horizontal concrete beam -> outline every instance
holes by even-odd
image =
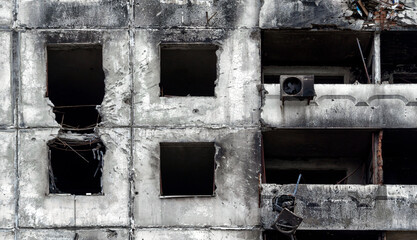
[[[304,219],[299,229],[306,230],[375,230],[398,231],[404,230],[413,231],[417,230],[417,218],[415,217],[417,213],[417,186],[413,185],[385,185],[381,186],[377,185],[300,185],[296,194],[296,202],[295,213]],[[281,195],[294,193],[295,184],[288,185],[262,184],[261,211],[262,224],[265,229],[270,229],[277,213],[272,211],[272,197]]]
[[[391,84],[384,84],[380,85],[368,84],[351,85],[345,84],[314,84],[316,96],[309,104],[305,101],[285,101],[284,106],[280,98],[280,84],[264,84],[265,94],[265,101],[262,109],[261,118],[266,126],[290,128],[303,128],[307,127],[312,128],[383,128],[416,128],[417,126],[415,119],[417,115],[417,85]]]

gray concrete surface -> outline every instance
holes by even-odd
[[[226,239],[261,239],[263,219],[271,213],[259,207],[259,187],[261,168],[261,131],[265,128],[416,128],[416,88],[410,85],[338,85],[316,86],[317,97],[307,107],[305,102],[289,102],[283,107],[279,99],[279,85],[262,85],[261,44],[262,29],[277,29],[352,30],[365,31],[380,30],[377,25],[372,26],[361,19],[351,18],[346,1],[234,0],[131,0],[127,1],[95,0],[0,0],[0,190],[0,239],[89,239],[178,239],[209,240]],[[59,136],[60,125],[55,121],[52,104],[46,96],[47,84],[46,44],[101,44],[103,48],[103,69],[105,73],[105,96],[99,110],[103,119],[96,131],[107,148],[104,159],[103,196],[82,196],[49,194],[47,141]],[[300,208],[307,217],[302,229],[368,229],[417,231],[415,219],[415,186],[317,186],[301,186],[300,194],[314,193],[315,199],[336,213],[312,209],[308,206],[310,197],[300,198]],[[159,141],[185,142],[202,141],[217,142],[215,181],[216,187],[215,196],[202,198],[159,198]],[[208,43],[217,45],[217,77],[214,97],[159,97],[160,62],[159,47],[161,43]],[[400,13],[394,29],[415,30],[417,19],[416,10],[410,9]],[[365,206],[363,212],[353,211],[356,205],[348,196],[352,195]],[[277,187],[277,192],[287,192],[293,185]],[[407,0],[406,4],[416,9],[415,1]],[[324,196],[332,196],[335,200],[326,200]],[[331,220],[331,224],[324,226],[326,220]]]
[[[188,128],[186,129],[135,129],[134,134],[135,141],[134,148],[135,190],[137,194],[135,198],[135,223],[137,227],[154,226],[165,226],[178,227],[182,226],[197,227],[211,226],[218,227],[230,226],[237,227],[255,227],[259,224],[258,191],[258,176],[260,168],[259,152],[256,148],[260,141],[258,132],[254,129],[239,130],[225,129],[212,130],[206,129]],[[215,157],[216,161],[215,180],[216,189],[214,197],[195,197],[164,199],[160,197],[159,148],[159,141],[170,142],[214,142],[219,148]]]
[[[416,206],[416,195],[417,193],[415,185],[386,185],[382,186],[374,185],[300,185],[296,195],[296,202],[295,213],[304,219],[299,229],[308,230],[315,230],[319,229],[332,230],[358,230],[417,231]],[[286,185],[262,184],[262,191],[261,212],[263,228],[270,229],[277,213],[272,211],[272,197],[287,194],[292,194],[296,184]]]
[[[0,128],[6,128],[13,124],[13,118],[14,120],[13,111],[13,102],[12,79],[12,58],[11,54],[12,42],[12,36],[11,32],[7,31],[0,31],[0,45],[2,46],[0,49],[0,54],[3,58],[0,58],[0,99],[1,103],[0,110]]]
[[[387,84],[377,85],[371,85],[361,84],[357,85],[323,84],[317,84],[314,86],[316,95],[309,105],[307,100],[301,101],[285,101],[284,106],[280,98],[280,84],[264,84],[265,91],[265,101],[262,108],[261,119],[267,126],[283,128],[365,128],[417,128],[415,119],[417,115],[417,109],[416,94],[417,86],[400,84],[392,85]]]

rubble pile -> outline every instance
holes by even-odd
[[[406,10],[414,10],[402,2],[398,0],[349,0],[348,4],[350,10],[345,13],[345,17],[349,19],[364,19],[364,25],[368,27],[380,27],[381,30],[388,29],[393,26],[397,25],[397,21],[405,14],[401,13]]]

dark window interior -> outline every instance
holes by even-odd
[[[56,121],[65,129],[75,131],[88,131],[92,132],[94,127],[100,120],[99,112],[96,109],[96,105],[100,105],[104,96],[104,80],[105,76],[102,66],[102,47],[96,45],[64,46],[57,45],[55,46],[48,46],[47,50],[48,64],[48,96],[54,105],[54,112],[56,116]]]
[[[389,68],[396,67],[397,65],[412,64],[417,64],[417,31],[385,31],[381,33],[381,57],[382,67]]]
[[[161,182],[161,195],[164,196],[189,195],[214,195],[214,177],[215,161],[214,163],[215,148],[214,143],[166,143],[160,143],[160,160]]]
[[[96,194],[102,192],[101,182],[103,158],[105,151],[104,143],[97,139],[93,139],[86,141],[75,141],[66,139],[56,138],[48,143],[50,154],[49,185],[50,193],[66,193],[78,195],[86,195],[87,193]]]
[[[213,45],[201,45],[175,46],[163,45],[161,48],[161,83],[160,81],[161,96],[214,96],[215,83],[217,76],[217,58],[216,53],[217,47]]]
[[[413,84],[417,83],[417,72],[413,74],[393,74],[393,83],[396,84]]]
[[[261,34],[262,42],[262,66],[330,66],[351,67],[353,74],[360,83],[367,83],[367,78],[363,68],[363,63],[356,39],[359,39],[363,53],[365,58],[368,58],[372,48],[373,33],[369,32],[326,31],[317,31],[315,32],[307,31],[263,30]],[[319,79],[318,83],[328,83],[328,79]],[[367,72],[372,72],[370,67]]]
[[[372,132],[363,130],[319,130],[313,129],[309,130],[279,130],[263,132],[263,141],[266,183],[285,184],[296,183],[300,172],[302,176],[300,183],[305,184],[335,184],[341,180],[354,170],[351,169],[358,169],[354,174],[349,177],[349,181],[343,181],[340,183],[365,183],[367,174],[364,170],[371,156]],[[345,161],[347,159],[351,160],[352,162]]]
[[[316,76],[315,74],[314,79],[314,83],[317,84],[343,84],[344,82],[344,76]],[[280,84],[280,75],[264,75],[263,82],[264,80],[264,84]],[[287,74],[290,75],[292,74]]]
[[[373,231],[328,231],[318,230],[312,231],[300,230],[296,232],[296,236],[297,240],[379,240],[380,233]],[[264,233],[263,240],[290,240],[290,238],[277,231],[265,231]]]
[[[280,75],[264,75],[263,79],[263,83],[266,84],[280,84]]]
[[[317,84],[343,84],[344,82],[344,76],[315,76],[314,79],[314,83]]]
[[[408,129],[406,130],[384,130],[382,144],[382,152],[384,175],[384,184],[398,184],[405,185],[410,184],[414,185],[417,184],[416,171],[417,173],[417,157],[416,152],[417,134],[417,130],[413,129],[413,130]]]
[[[262,33],[262,65],[265,66],[351,66],[357,65],[362,66],[362,62],[356,38],[359,39],[365,58],[369,55],[372,45],[372,32],[367,32],[319,31],[315,32],[307,31],[291,31],[269,30],[264,30]]]
[[[292,184],[296,183],[298,178],[299,174],[302,174],[301,183],[316,184],[321,184],[326,183],[335,184],[346,176],[347,172],[346,170],[313,170],[291,169],[286,170],[272,169],[266,169],[267,181],[271,183],[288,184]]]
[[[381,63],[383,76],[392,76],[392,83],[397,84],[413,84],[417,83],[417,31],[385,31],[381,33]],[[388,80],[387,78],[382,80]]]

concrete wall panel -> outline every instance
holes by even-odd
[[[261,8],[259,24],[261,28],[311,28],[315,25],[332,26],[336,26],[340,28],[353,29],[361,29],[364,22],[363,20],[352,21],[348,21],[344,16],[349,9],[346,1],[340,0],[327,0],[307,1],[279,0],[281,1],[271,0],[265,0]]]
[[[127,2],[120,0],[88,0],[84,1],[76,0],[49,0],[45,1],[29,0],[18,0],[19,8],[18,21],[21,26],[32,28],[107,28],[126,27],[128,21]]]
[[[3,126],[5,127],[13,125],[13,108],[14,104],[12,104],[13,99],[12,88],[12,66],[11,68],[12,60],[12,33],[4,31],[5,32],[0,32],[0,45],[2,46],[0,49],[0,56],[2,56],[0,59],[0,103],[1,101],[0,110],[0,127]],[[0,17],[1,15],[1,4],[2,4],[0,0]],[[0,19],[1,22],[1,16]]]
[[[15,182],[16,176],[15,172],[16,132],[14,131],[1,131],[0,134],[0,228],[11,228],[14,226],[15,214]],[[0,231],[0,236],[2,234]]]
[[[224,0],[193,0],[189,1],[185,0],[135,0],[135,25],[142,27],[177,26],[207,27],[222,28],[253,27],[257,26],[258,18],[259,1],[245,0],[236,1]]]
[[[130,122],[130,89],[131,83],[129,75],[129,58],[128,49],[129,41],[127,32],[117,31],[111,31],[107,32],[97,31],[33,31],[22,34],[21,63],[21,74],[22,82],[20,112],[20,126],[27,127],[54,127],[59,126],[55,120],[55,115],[52,111],[53,103],[45,96],[47,89],[47,73],[46,44],[102,44],[103,48],[103,69],[105,73],[105,96],[101,106],[102,124],[112,126],[128,125]]]
[[[163,230],[159,229],[154,229],[150,230],[136,230],[135,235],[136,239],[147,240],[151,240],[155,239],[162,240],[175,240],[179,239],[188,240],[216,240],[220,239],[237,240],[262,240],[261,231],[257,230],[200,230],[178,229],[167,229]]]
[[[74,215],[75,205],[73,196],[64,194],[56,195],[48,195],[49,191],[48,156],[48,149],[47,142],[57,136],[57,129],[47,129],[41,130],[23,130],[19,132],[19,139],[18,152],[19,156],[18,160],[19,164],[19,175],[20,179],[19,184],[20,195],[19,200],[19,220],[20,226],[27,227],[73,227],[75,223]]]
[[[107,148],[104,158],[103,174],[102,178],[104,195],[100,196],[86,196],[63,194],[49,194],[48,153],[47,141],[57,136],[57,130],[24,130],[20,132],[19,145],[19,160],[20,192],[19,205],[20,225],[26,227],[63,227],[86,226],[126,226],[129,224],[128,207],[129,201],[128,168],[130,135],[129,130],[119,129],[104,129],[100,130],[103,141]]]
[[[134,167],[136,175],[135,186],[135,226],[249,226],[254,226],[259,223],[258,192],[258,174],[260,170],[259,134],[255,129],[237,130],[221,129],[217,130],[199,129],[163,129],[159,130],[147,129],[135,129],[134,136]],[[219,147],[216,157],[215,183],[217,188],[213,197],[160,198],[159,142],[215,142]]]
[[[15,240],[15,233],[11,231],[0,231],[0,238],[4,240]]]
[[[129,226],[129,201],[130,203],[129,194],[130,189],[129,185],[128,162],[130,158],[130,129],[100,129],[100,136],[106,147],[106,153],[104,159],[102,180],[104,196],[75,196],[76,205],[75,214],[77,226]]]
[[[21,230],[19,234],[19,240],[40,240],[38,239],[46,240],[72,240],[76,239],[81,240],[92,240],[90,239],[100,240],[104,239],[111,240],[129,240],[128,234],[128,230],[122,229],[115,229],[106,229],[72,230],[59,229],[41,230]]]
[[[134,105],[135,111],[135,125],[152,125],[201,126],[213,124],[220,125],[257,125],[259,116],[259,98],[257,86],[260,81],[260,71],[259,32],[250,30],[240,30],[232,31],[227,34],[222,30],[210,31],[164,31],[137,30],[135,38],[135,51],[134,61],[135,71],[134,75],[135,89]],[[159,42],[193,43],[197,42],[218,44],[220,48],[217,52],[218,62],[217,68],[218,76],[215,91],[215,97],[160,97],[160,71]]]
[[[13,17],[14,1],[8,0],[0,0],[0,28],[10,28],[12,27]]]

